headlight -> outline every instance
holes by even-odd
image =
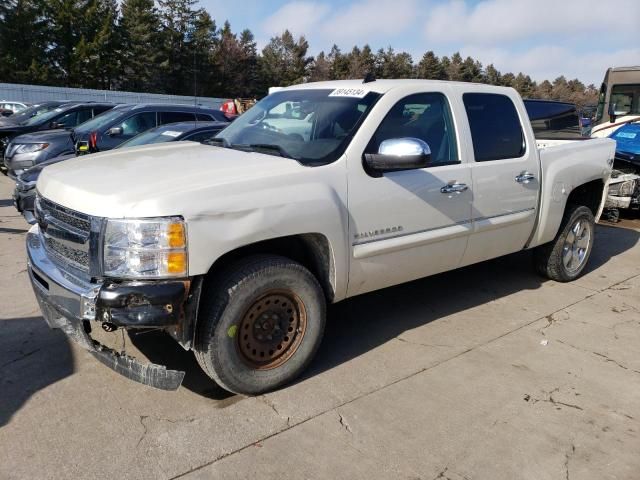
[[[22,144],[17,146],[15,153],[19,154],[34,153],[45,149],[50,145],[47,143],[34,143],[32,144]]]
[[[155,278],[184,277],[188,275],[187,260],[186,229],[184,221],[178,217],[168,217],[164,218],[108,220],[105,232],[104,249],[104,274],[111,277],[124,278]]]
[[[609,188],[609,194],[616,196],[629,196],[633,195],[635,188],[635,180],[627,180],[627,181],[611,184]]]

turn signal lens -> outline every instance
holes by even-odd
[[[183,223],[173,223],[168,226],[167,236],[168,238],[168,243],[169,247],[174,248],[184,248],[186,245],[186,238],[185,231]]]
[[[172,252],[168,254],[167,261],[167,269],[168,273],[173,274],[186,274],[187,268],[187,258],[185,252]]]

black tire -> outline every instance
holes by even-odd
[[[203,292],[194,348],[196,359],[207,375],[222,387],[234,393],[254,395],[270,391],[290,382],[302,373],[316,353],[324,334],[326,305],[323,291],[313,274],[303,266],[285,257],[269,255],[255,255],[234,264],[210,283]],[[264,334],[270,325],[270,335]],[[264,363],[259,355],[266,355]],[[284,345],[283,352],[277,350]],[[263,330],[267,322],[271,323]]]
[[[540,274],[550,279],[561,282],[568,282],[576,279],[581,276],[588,262],[593,246],[595,231],[595,220],[592,212],[588,207],[575,205],[568,205],[557,235],[553,241],[534,249],[534,261],[536,269]],[[574,249],[568,247],[571,243],[571,233],[575,237],[575,229],[579,222],[588,229],[588,240],[582,256],[578,255]],[[566,258],[575,259],[575,266],[570,259],[567,265]],[[581,239],[583,243],[585,237]]]

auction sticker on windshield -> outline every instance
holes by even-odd
[[[177,138],[181,133],[182,132],[168,130],[162,133],[161,135],[168,136],[175,138]]]
[[[368,93],[367,90],[360,88],[339,88],[332,91],[329,95],[331,97],[345,97],[362,98]]]

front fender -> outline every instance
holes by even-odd
[[[250,181],[232,188],[218,188],[214,194],[210,192],[212,200],[206,201],[207,194],[201,191],[198,196],[202,201],[197,205],[192,205],[189,213],[185,215],[188,227],[189,249],[189,275],[206,274],[216,260],[225,254],[241,247],[266,240],[309,233],[319,233],[327,237],[333,256],[335,283],[334,288],[336,301],[345,297],[349,262],[347,247],[348,217],[345,199],[346,189],[344,175],[335,175],[339,167],[329,165],[324,167],[310,167],[299,175],[290,175],[258,181]]]

